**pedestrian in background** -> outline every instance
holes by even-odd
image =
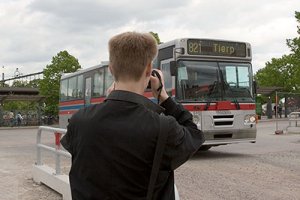
[[[12,128],[14,125],[14,115],[13,111],[10,111],[8,115],[9,115],[10,125]]]
[[[282,117],[282,106],[283,105],[279,104],[278,109],[278,113],[280,117],[281,119]]]
[[[17,122],[17,126],[21,126],[23,118],[20,112],[19,111],[16,117]]]

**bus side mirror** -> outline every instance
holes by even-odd
[[[171,76],[176,76],[177,70],[177,68],[176,61],[171,61],[170,64],[170,72]]]

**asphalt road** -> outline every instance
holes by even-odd
[[[237,144],[215,147],[206,152],[200,152],[196,154],[186,163],[175,171],[176,179],[176,184],[180,194],[181,200],[192,200],[255,199],[286,199],[296,200],[300,199],[300,134],[293,134],[275,135],[276,122],[260,122],[258,126],[257,143],[253,144]],[[13,200],[17,199],[28,200],[50,199],[56,200],[63,198],[57,193],[43,185],[35,184],[32,179],[31,168],[35,161],[36,152],[35,147],[36,135],[37,129],[23,129],[12,129],[0,130],[0,200]],[[43,153],[44,157],[43,161],[49,165],[54,167],[54,156],[48,153]],[[55,141],[52,135],[47,135],[43,137],[44,144],[51,144]],[[278,123],[278,129],[283,129],[287,126],[287,122],[282,121]],[[64,160],[63,165],[69,165],[69,161]]]
[[[275,122],[263,122],[258,124],[257,142],[254,144],[234,144],[212,148],[210,151],[197,153],[191,160],[179,168],[176,172],[176,183],[182,200],[208,200],[206,199],[219,200],[246,199],[279,200],[283,199],[288,200],[300,200],[300,134],[296,134],[274,135],[276,127]],[[278,129],[283,129],[289,124],[282,121],[278,123]]]

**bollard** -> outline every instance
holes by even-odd
[[[56,132],[54,133],[55,137],[55,147],[56,151],[59,151],[61,146],[60,144],[61,134],[61,133]],[[60,161],[60,154],[56,154],[56,175],[60,175],[61,174]]]
[[[55,135],[55,144],[57,149],[60,149],[60,145],[61,133],[56,132],[54,133]]]

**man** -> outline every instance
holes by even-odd
[[[72,167],[69,175],[72,195],[73,199],[129,200],[146,199],[147,190],[149,182],[157,140],[160,128],[159,113],[164,112],[168,125],[166,146],[165,146],[154,193],[152,198],[174,200],[174,170],[186,161],[193,153],[197,151],[204,141],[203,134],[192,121],[192,115],[168,96],[163,87],[160,96],[157,90],[159,86],[159,81],[157,77],[151,76],[152,68],[152,61],[157,53],[157,47],[155,39],[149,34],[144,34],[133,32],[128,32],[114,36],[109,42],[110,69],[115,81],[105,102],[101,104],[90,106],[77,112],[70,120],[67,132],[61,142],[66,149],[72,154]],[[160,106],[151,101],[143,96],[144,91],[150,79],[153,96],[159,98]]]

